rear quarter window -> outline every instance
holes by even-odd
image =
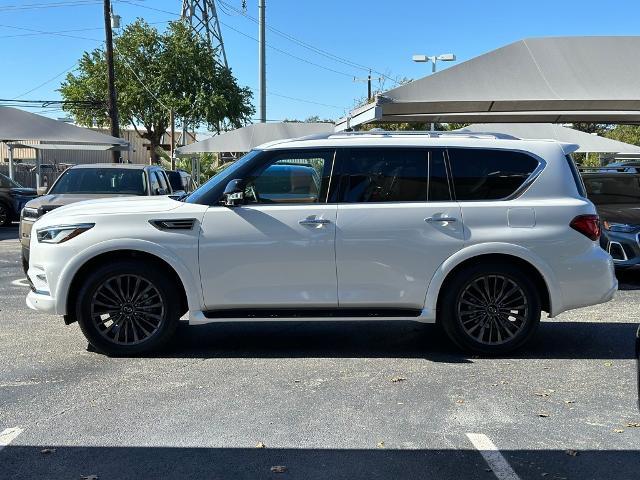
[[[456,199],[460,201],[487,200],[497,200],[504,199],[514,194],[534,172],[539,165],[539,161],[526,153],[513,151],[466,148],[449,148],[448,152]]]
[[[568,163],[578,193],[581,197],[586,198],[587,196],[587,191],[582,177],[571,155],[566,155],[565,157]]]

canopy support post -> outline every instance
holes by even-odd
[[[36,148],[36,189],[40,187],[41,185],[41,157],[40,150]]]
[[[5,142],[3,142],[5,145],[7,149],[8,159],[8,164],[9,178],[14,181],[14,174],[13,153],[13,146]]]

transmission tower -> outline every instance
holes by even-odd
[[[215,0],[183,0],[181,16],[186,19],[195,32],[203,37],[212,48],[216,62],[228,69],[228,65],[215,4]]]

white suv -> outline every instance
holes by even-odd
[[[521,140],[498,135],[372,132],[363,134],[333,134],[270,143],[250,152],[181,202],[166,198],[129,198],[88,201],[62,207],[42,216],[34,226],[28,275],[32,288],[26,303],[36,310],[63,315],[67,323],[77,321],[96,350],[112,355],[137,355],[160,347],[171,338],[180,317],[188,311],[190,324],[235,321],[397,319],[439,324],[458,346],[477,353],[500,354],[518,348],[534,336],[543,309],[552,317],[566,310],[609,301],[617,289],[611,257],[599,246],[600,223],[569,155],[577,146],[538,140]]]

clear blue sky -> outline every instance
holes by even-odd
[[[357,64],[375,69],[392,77],[418,78],[430,72],[430,65],[412,63],[411,56],[415,53],[436,54],[452,52],[456,54],[459,62],[523,38],[538,36],[581,35],[639,35],[640,2],[624,0],[596,1],[592,0],[478,1],[464,0],[456,2],[413,0],[384,1],[380,0],[266,0],[268,25],[305,43]],[[99,46],[103,38],[102,0],[0,0],[0,99],[60,99],[57,89],[64,75],[52,80],[54,76],[72,67],[83,52]],[[337,118],[354,105],[354,100],[366,94],[366,84],[353,82],[352,76],[367,76],[365,70],[329,58],[267,30],[267,66],[268,84],[267,115],[269,119],[304,118],[314,114],[326,118]],[[219,13],[229,63],[240,84],[257,89],[257,41],[257,24],[222,4]],[[114,0],[114,9],[125,25],[139,16],[161,28],[180,14],[181,0]],[[248,14],[257,18],[257,0],[246,0]],[[227,5],[240,9],[242,0],[224,0]],[[281,51],[325,67],[321,68],[288,56]],[[62,112],[48,111],[50,117],[62,116]],[[35,32],[67,32],[51,35]],[[388,79],[384,87],[394,86]]]

